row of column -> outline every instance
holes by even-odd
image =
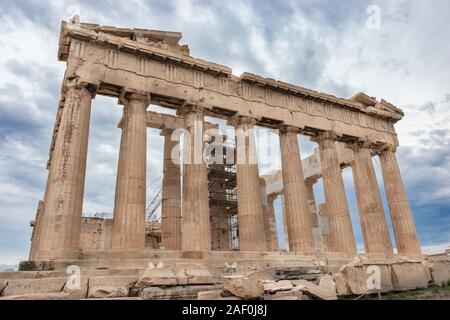
[[[68,86],[51,165],[38,228],[39,232],[31,260],[71,258],[78,249],[84,188],[91,102],[94,93],[86,86]],[[184,251],[208,251],[212,248],[208,193],[207,164],[195,158],[203,155],[204,111],[196,106],[184,106],[178,110],[185,119],[185,127],[192,137],[198,136],[202,139],[185,139],[183,172],[182,176],[183,198],[180,204],[179,190],[172,186],[179,185],[180,168],[169,159],[168,153],[173,147],[170,141],[169,132],[165,132],[165,146],[163,196],[162,204],[164,215],[163,241],[166,249],[180,248]],[[141,249],[145,247],[146,182],[146,159],[147,135],[146,110],[150,103],[149,95],[130,93],[122,95],[120,101],[124,106],[114,213],[112,248],[118,250]],[[253,127],[256,121],[247,117],[236,117],[229,121],[238,131],[237,166],[239,242],[241,251],[260,251],[271,250],[265,220]],[[314,222],[308,206],[308,191],[305,185],[297,136],[298,128],[284,127],[279,130],[287,225],[290,251],[315,252],[312,230]],[[356,191],[366,252],[391,253],[392,248],[370,153],[367,145],[353,146],[355,158],[353,167]],[[318,136],[326,203],[330,230],[332,251],[354,253],[356,249],[334,137],[330,132]],[[420,249],[397,162],[393,150],[387,150],[380,155],[389,206],[391,212],[398,251],[402,254],[419,254]],[[180,215],[180,205],[183,213],[182,222]]]

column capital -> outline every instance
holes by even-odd
[[[161,136],[170,136],[174,131],[174,129],[168,128],[164,126],[161,128],[160,135]]]
[[[64,83],[63,91],[64,93],[68,91],[70,89],[76,89],[80,90],[81,89],[85,89],[91,94],[91,98],[94,99],[97,93],[98,87],[98,85],[79,80],[78,78],[75,79],[67,80],[65,84]]]
[[[377,154],[380,156],[384,154],[389,152],[394,153],[396,153],[397,149],[397,147],[395,146],[389,145],[388,145],[384,146],[385,147],[379,149],[378,151],[377,149]]]
[[[288,125],[284,125],[279,128],[280,133],[284,134],[289,133],[293,133],[298,134],[300,132],[300,128]]]
[[[338,137],[338,134],[334,131],[325,131],[321,132],[312,137],[311,138],[310,140],[314,142],[318,143],[321,141],[327,140],[331,140],[336,141]]]
[[[130,101],[141,101],[147,105],[148,106],[151,102],[151,98],[150,93],[138,91],[131,90],[127,89],[123,89],[120,94],[118,103],[125,106],[126,105],[130,103]]]
[[[200,115],[204,117],[207,112],[207,109],[198,105],[198,104],[190,102],[184,102],[177,110],[177,115],[185,117],[184,116],[190,113],[195,113]]]
[[[244,125],[250,125],[252,126],[256,124],[257,123],[257,119],[251,117],[245,116],[233,115],[235,116],[230,117],[227,123],[227,124],[231,126],[236,127]]]

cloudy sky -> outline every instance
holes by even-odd
[[[28,256],[30,233],[29,221],[34,218],[37,204],[43,195],[47,172],[45,168],[64,67],[56,58],[61,19],[66,20],[75,14],[81,15],[82,21],[115,26],[179,31],[183,33],[182,43],[190,44],[191,55],[232,67],[235,76],[247,71],[347,98],[359,91],[390,101],[404,110],[406,117],[396,126],[400,142],[398,157],[422,244],[429,250],[446,247],[450,242],[450,3],[446,1],[338,1],[300,1],[237,1],[149,1],[142,0],[110,1],[15,1],[3,0],[0,10],[0,265],[14,264]],[[84,213],[112,212],[120,131],[116,127],[122,110],[114,99],[98,97],[93,104]],[[159,188],[162,165],[162,139],[157,131],[149,130],[148,175],[148,196],[149,200]],[[359,248],[362,243],[350,169],[345,169],[344,176]],[[261,159],[261,174],[279,167],[279,158],[271,157],[269,162]],[[301,137],[300,141],[303,157],[312,152],[314,144]],[[323,201],[322,185],[316,184],[315,191],[318,202]],[[379,162],[375,160],[376,173],[381,176]],[[380,13],[379,27],[373,14]],[[272,138],[274,151],[278,148],[277,140]]]

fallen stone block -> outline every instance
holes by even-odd
[[[349,264],[342,267],[338,273],[334,277],[336,288],[338,295],[365,294],[365,293],[386,292],[392,291],[393,287],[391,277],[391,270],[389,265],[360,265]],[[375,273],[379,272],[380,277],[379,282],[379,289],[374,281],[377,280]]]
[[[162,268],[158,268],[146,269],[143,274],[138,281],[137,285],[140,287],[155,286],[172,286],[177,285],[177,279],[171,269],[167,267]]]
[[[336,284],[331,275],[327,274],[327,275],[322,276],[319,281],[319,287],[326,289],[332,292],[336,292]]]
[[[264,288],[264,291],[272,293],[279,291],[287,291],[293,289],[294,286],[292,285],[291,281],[287,280],[280,280],[282,281],[265,283],[263,284]]]
[[[213,276],[206,266],[202,264],[195,264],[192,265],[177,266],[176,278],[178,285],[193,285],[212,284],[216,284],[221,282],[218,277]]]
[[[446,255],[440,255],[435,257],[429,257],[427,264],[429,266],[433,283],[439,286],[443,286],[447,285],[450,281],[450,256]]]
[[[17,296],[38,293],[54,293],[61,292],[67,280],[67,277],[60,277],[58,278],[52,278],[30,279],[8,280],[7,286],[3,289],[2,296]]]
[[[129,289],[138,281],[137,276],[100,276],[98,277],[93,277],[89,278],[89,287],[88,298],[105,298],[128,297]]]
[[[8,284],[8,281],[6,280],[0,280],[0,296],[1,296],[4,289]]]
[[[140,296],[143,300],[172,300],[189,299],[193,300],[198,298],[198,292],[221,290],[223,285],[194,285],[192,286],[184,286],[158,287],[146,287],[141,291]]]
[[[237,275],[233,276],[227,276],[223,277],[223,281],[224,289],[229,291],[235,296],[245,299],[252,299],[259,298],[263,297],[264,293],[264,287],[262,283],[258,279],[254,278]]]
[[[299,290],[316,298],[324,300],[337,300],[337,297],[336,292],[333,292],[329,290],[323,288],[311,282],[304,280],[298,280],[300,281],[300,285],[298,286],[303,286],[304,288],[299,289]]]
[[[216,300],[221,299],[222,290],[213,290],[211,291],[204,291],[198,292],[198,300]]]
[[[415,263],[408,262],[406,263],[398,263],[392,264],[392,282],[395,290],[409,290],[421,288],[427,288],[430,281],[432,280],[430,271],[428,267],[419,262]]]

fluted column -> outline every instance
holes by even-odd
[[[262,203],[263,205],[264,225],[265,233],[267,249],[269,251],[276,251],[278,248],[278,241],[275,242],[276,238],[276,229],[274,212],[273,207],[273,198],[270,202],[268,197],[266,189],[266,183],[264,178],[260,178],[261,192]],[[275,235],[273,234],[275,230]]]
[[[317,180],[305,180],[305,185],[306,195],[308,206],[309,212],[311,213],[312,225],[315,228],[319,227],[319,224],[317,211],[314,193],[313,187]]]
[[[65,99],[50,166],[42,210],[39,219],[38,242],[31,258],[36,260],[70,259],[76,257],[76,251],[79,247],[86,167],[91,107],[93,92],[90,85],[69,85],[65,92]]]
[[[369,147],[365,144],[351,146],[354,154],[353,175],[355,188],[359,211],[361,225],[365,248],[366,253],[383,253],[389,255],[393,253],[392,245],[384,212],[380,193],[377,182]]]
[[[288,229],[289,245],[289,251],[308,252],[314,252],[315,250],[312,228],[312,222],[311,215],[308,208],[305,184],[297,136],[298,129],[291,127],[284,127],[280,129],[280,143],[285,204],[286,206],[286,217]]]
[[[285,198],[283,193],[281,193],[280,196],[281,205],[282,213],[283,224],[284,240],[284,249],[287,251],[289,251],[289,240],[288,227],[286,215],[286,205]]]
[[[384,151],[379,155],[383,176],[384,184],[394,231],[397,249],[398,253],[404,255],[421,255],[421,250],[409,204],[394,150],[389,149]]]
[[[181,187],[180,166],[177,160],[172,159],[172,153],[177,152],[176,158],[179,159],[178,141],[173,141],[171,137],[173,130],[163,129],[160,134],[164,137],[164,155],[163,170],[162,193],[161,225],[162,235],[162,245],[167,250],[181,250]]]
[[[237,154],[237,180],[239,237],[240,251],[263,251],[267,250],[265,238],[264,219],[260,186],[254,131],[254,119],[243,117],[236,118],[229,122],[236,127],[237,146],[236,150]]]
[[[330,132],[323,132],[316,140],[319,145],[319,149],[321,165],[321,171],[323,183],[328,219],[330,242],[331,247],[329,250],[336,252],[356,253],[356,245],[346,196],[343,181],[341,168],[336,147],[335,135]]]
[[[122,132],[116,186],[116,190],[112,234],[112,250],[125,250],[130,249],[139,250],[145,248],[145,226],[146,204],[146,177],[147,131],[146,110],[150,103],[149,95],[132,93],[124,96],[120,102],[124,104],[123,115],[123,119],[121,124]]]
[[[275,196],[270,196],[270,194],[267,198],[268,202],[268,216],[270,231],[270,241],[271,247],[267,249],[273,251],[277,251],[279,250],[279,246],[277,228],[275,214],[274,206]]]
[[[185,129],[189,135],[184,137],[184,150],[182,208],[182,251],[211,251],[211,228],[209,207],[207,166],[204,157],[204,114],[205,110],[195,106],[185,105],[178,110],[179,114],[184,116],[185,122]]]

